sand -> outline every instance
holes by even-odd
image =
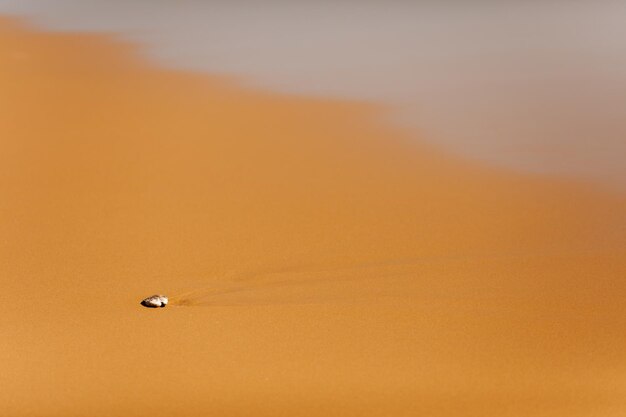
[[[626,412],[626,306],[626,199],[586,184],[510,172],[450,156],[381,121],[385,109],[364,103],[282,95],[246,90],[229,79],[156,68],[143,60],[137,48],[106,35],[45,33],[7,18],[0,21],[0,276],[2,287],[0,408],[5,416],[147,416],[153,414],[195,416],[409,416],[619,416]],[[172,297],[171,307],[153,310],[142,308],[138,301],[156,292]]]

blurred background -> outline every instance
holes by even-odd
[[[459,2],[415,1],[264,1],[199,1],[0,0],[0,13],[26,16],[47,28],[57,30],[109,32],[145,46],[141,51],[168,67],[226,75],[246,84],[272,91],[371,101],[389,106],[388,118],[400,127],[419,131],[419,137],[465,156],[526,171],[586,180],[613,189],[626,190],[626,24],[626,3],[622,1],[475,1]]]

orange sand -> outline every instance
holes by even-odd
[[[135,49],[105,36],[37,33],[6,19],[0,22],[0,278],[2,285],[0,408],[2,416],[416,416],[623,416],[626,412],[626,201],[581,185],[509,173],[449,157],[377,122],[380,109],[356,103],[318,100],[246,91],[220,79],[156,69],[140,60]],[[176,296],[191,292],[202,307],[141,308],[139,299],[158,292]]]

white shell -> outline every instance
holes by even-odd
[[[149,297],[148,297],[141,301],[141,305],[145,306],[143,307],[154,308],[165,307],[168,303],[168,297],[163,295],[154,295]]]

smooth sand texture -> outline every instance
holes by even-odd
[[[222,80],[192,74],[154,69],[137,58],[134,49],[104,36],[38,33],[6,19],[0,22],[0,276],[2,287],[0,408],[5,416],[147,416],[152,415],[219,416],[622,416],[626,411],[626,236],[626,204],[622,196],[603,194],[586,187],[538,177],[531,178],[471,164],[414,144],[402,133],[377,124],[378,109],[356,103],[306,99],[245,91]],[[174,305],[155,310],[143,309],[138,301],[154,292],[169,295]]]

